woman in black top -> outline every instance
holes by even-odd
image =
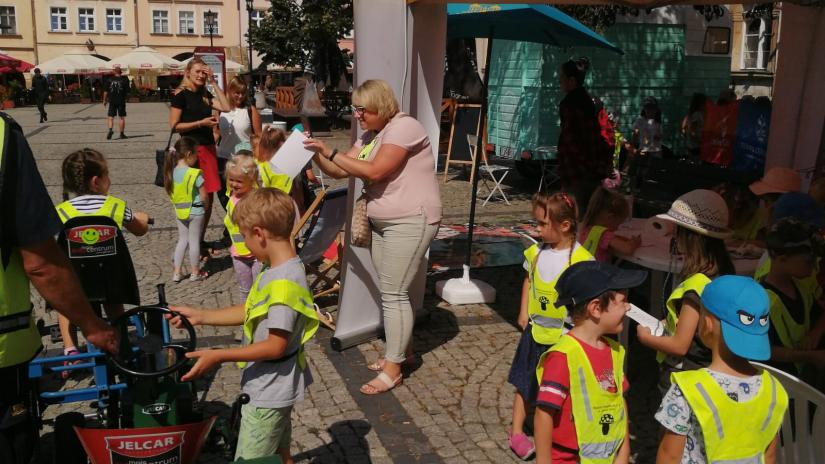
[[[197,141],[198,163],[203,175],[205,188],[208,194],[203,200],[205,213],[204,225],[201,234],[201,242],[210,219],[215,192],[219,191],[221,185],[218,172],[216,146],[212,128],[218,124],[218,118],[212,111],[227,112],[230,107],[224,94],[216,85],[210,67],[199,58],[195,57],[189,61],[184,74],[184,78],[176,94],[172,97],[169,118],[170,127],[181,135],[191,137]],[[217,97],[217,102],[211,93],[206,90],[205,85],[209,81]]]

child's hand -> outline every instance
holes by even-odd
[[[654,337],[650,329],[639,324],[637,324],[637,338],[641,343],[645,344],[646,340],[650,339],[650,338]]]
[[[222,350],[201,350],[197,351],[186,353],[186,357],[190,359],[197,359],[195,364],[185,375],[181,377],[180,381],[187,381],[196,379],[219,366],[223,361]]]
[[[185,317],[194,327],[203,323],[202,310],[186,307],[182,307],[170,306],[170,309],[180,314],[180,316],[176,316],[169,314],[164,315],[171,325],[178,329],[184,328],[182,317]]]
[[[524,312],[520,311],[518,316],[517,323],[519,327],[522,331],[526,330],[527,327],[529,322],[529,316],[527,312]]]

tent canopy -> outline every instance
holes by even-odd
[[[22,73],[30,70],[35,67],[30,63],[24,61],[10,56],[2,53],[0,53],[0,73],[18,72]]]
[[[232,60],[226,58],[225,63],[227,73],[239,73],[244,72],[246,68],[241,64]],[[192,58],[191,57],[181,62],[184,67],[190,62]]]
[[[123,69],[134,70],[172,71],[183,69],[184,65],[180,62],[170,57],[165,55],[150,47],[142,46],[134,49],[121,56],[112,59],[108,64],[111,69],[118,67]]]
[[[72,50],[50,60],[42,62],[37,65],[41,72],[47,74],[90,74],[105,73],[110,71],[108,63],[101,59],[84,50]]]

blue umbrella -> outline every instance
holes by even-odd
[[[481,112],[480,132],[486,123],[488,100],[487,92],[489,80],[489,68],[491,60],[492,40],[499,39],[540,43],[564,47],[577,46],[588,46],[605,48],[623,55],[622,50],[571,17],[552,6],[520,4],[449,4],[447,10],[448,14],[447,33],[448,38],[491,38],[487,48],[486,61],[488,70],[484,74],[484,89]],[[477,143],[473,166],[473,181],[465,264],[469,268],[471,255],[477,194],[478,170],[478,160],[481,155],[482,143]],[[482,134],[478,133],[478,141],[482,141]]]

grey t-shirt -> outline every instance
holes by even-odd
[[[674,383],[666,393],[655,416],[656,420],[666,429],[676,434],[686,436],[686,441],[681,463],[685,464],[702,463],[707,462],[705,447],[701,428],[695,415],[692,411],[680,388]],[[730,398],[738,402],[750,401],[759,391],[761,387],[761,375],[742,378],[736,377],[707,369],[705,369]]]
[[[281,408],[289,406],[302,399],[304,390],[312,381],[310,369],[299,369],[297,355],[279,362],[256,362],[248,363],[241,373],[242,391],[250,396],[252,406],[263,408]],[[275,304],[269,307],[268,315],[258,323],[253,336],[253,342],[259,342],[268,338],[270,329],[278,329],[290,332],[285,353],[288,356],[298,350],[305,325],[307,319],[288,306]],[[273,268],[266,269],[262,274],[258,284],[263,285],[274,280],[289,279],[306,289],[307,281],[303,265],[299,258],[296,257]],[[245,338],[244,345],[250,344]]]

